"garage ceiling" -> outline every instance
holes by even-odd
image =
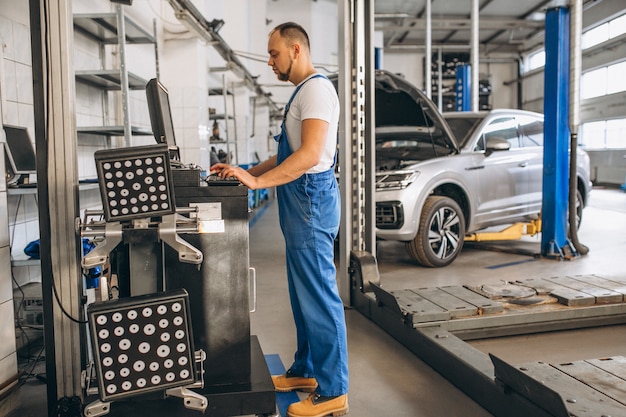
[[[546,0],[479,0],[479,40],[481,55],[504,54],[517,56],[521,52],[532,50],[543,44],[543,39],[545,12],[547,8],[565,4],[568,1]],[[426,0],[375,0],[375,30],[383,32],[384,45],[385,49],[405,49],[409,50],[424,49],[426,34]],[[432,0],[431,5],[433,50],[440,47],[445,50],[469,52],[471,23],[470,16],[472,0]],[[597,0],[586,0],[582,3],[591,3]]]

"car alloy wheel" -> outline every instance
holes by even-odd
[[[406,243],[407,250],[411,257],[421,264],[428,267],[443,267],[448,265],[457,257],[461,250],[464,242],[465,228],[465,221],[463,213],[460,207],[453,199],[443,196],[429,196],[426,201],[422,210],[420,220],[418,232],[415,238],[411,241]]]

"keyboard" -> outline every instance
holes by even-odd
[[[221,178],[219,175],[213,174],[205,178],[206,183],[210,186],[222,186],[227,185],[225,186],[241,185],[241,182],[235,177]]]

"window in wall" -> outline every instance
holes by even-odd
[[[593,122],[589,122],[582,124],[581,128],[581,132],[580,143],[582,147],[589,149],[600,149],[605,148],[605,139],[606,121],[597,121]]]
[[[586,149],[605,149],[626,148],[626,117],[619,119],[615,119],[589,122],[582,124],[581,129],[580,145]]]
[[[526,70],[528,72],[545,66],[545,50],[543,49],[533,53],[529,55],[527,59]]]
[[[606,135],[605,148],[626,148],[626,119],[614,119],[606,121]]]
[[[626,33],[626,14],[614,19],[609,22],[609,38],[613,38],[625,33]]]
[[[609,23],[604,23],[604,24],[589,30],[583,33],[581,39],[581,45],[582,49],[585,49],[601,43],[609,39]]]
[[[623,91],[626,91],[626,77],[624,76],[626,73],[626,61],[620,63],[612,65],[607,68],[607,89],[606,94],[611,94]]]
[[[607,89],[607,67],[603,67],[595,70],[589,71],[583,74],[581,78],[581,99],[587,99],[604,95],[606,95]]]

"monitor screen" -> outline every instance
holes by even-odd
[[[28,133],[27,129],[23,127],[5,125],[3,126],[6,136],[6,160],[9,162],[11,170],[16,174],[27,174],[36,173],[36,155]]]
[[[171,151],[177,149],[167,89],[155,78],[147,82],[146,93],[152,129],[156,141],[160,144],[167,144]]]

